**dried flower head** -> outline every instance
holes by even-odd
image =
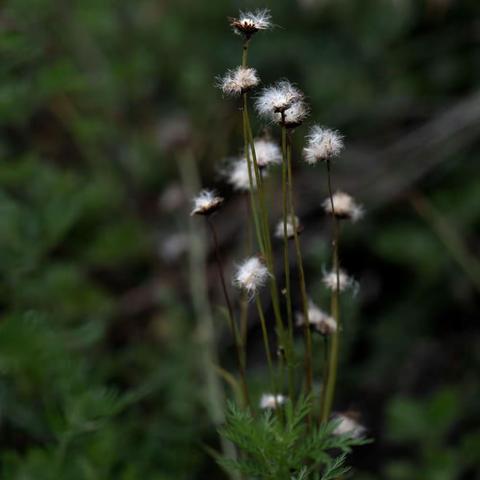
[[[260,408],[263,409],[276,409],[277,407],[282,405],[286,403],[287,399],[284,395],[278,394],[276,395],[272,394],[263,394],[260,399]]]
[[[327,214],[332,214],[332,200],[333,202],[333,208],[335,217],[339,219],[345,219],[355,221],[359,220],[363,216],[364,212],[363,207],[355,202],[355,200],[349,194],[339,191],[338,191],[333,194],[332,199],[329,198],[325,199],[322,205]]]
[[[310,164],[314,164],[320,161],[324,161],[329,160],[339,155],[344,146],[342,136],[336,131],[315,125],[311,129],[309,134],[307,137],[307,145],[303,150],[305,161]]]
[[[282,162],[282,155],[280,147],[275,143],[271,141],[264,139],[259,138],[254,140],[254,145],[258,167],[261,169],[269,166],[276,165],[280,165]]]
[[[356,419],[352,418],[352,415],[339,413],[334,415],[334,420],[338,421],[337,425],[333,432],[333,434],[338,436],[343,435],[353,438],[359,438],[363,437],[366,431],[365,427],[358,423]]]
[[[240,66],[232,70],[228,70],[226,74],[222,77],[217,77],[217,85],[225,95],[237,96],[250,90],[259,84],[260,80],[256,71],[254,68]]]
[[[258,257],[254,256],[243,261],[238,267],[234,277],[234,284],[248,293],[253,298],[260,288],[266,284],[270,274],[267,267],[265,265]]]
[[[316,331],[323,335],[330,335],[337,331],[337,324],[336,320],[318,307],[315,303],[310,300],[308,308],[308,315],[309,325]],[[299,312],[296,316],[296,322],[297,326],[303,326],[305,322],[304,314]]]
[[[227,162],[227,166],[222,173],[226,179],[226,180],[235,190],[244,192],[250,190],[250,180],[248,164],[247,160],[242,157],[238,157],[231,159]],[[257,184],[254,169],[252,164],[251,172],[253,188],[255,189]],[[267,177],[267,173],[264,169],[261,173],[262,178]]]
[[[243,35],[247,40],[254,34],[259,31],[268,29],[272,27],[271,18],[271,12],[267,9],[259,9],[253,12],[240,12],[239,18],[229,18],[230,24],[236,34]]]
[[[302,101],[304,96],[302,92],[288,81],[287,80],[283,80],[263,89],[256,99],[255,105],[259,114],[269,120],[278,122],[281,118],[281,114],[291,107],[294,104]]]
[[[343,291],[349,288],[354,288],[356,285],[355,280],[347,275],[343,270],[340,270],[338,277],[339,291]],[[333,291],[337,289],[337,275],[335,271],[331,271],[329,272],[324,272],[322,280],[325,286],[329,289]]]
[[[200,192],[193,200],[194,205],[190,215],[209,215],[214,212],[220,208],[224,201],[223,197],[218,196],[214,190],[205,189]]]
[[[285,223],[283,219],[276,225],[275,236],[278,238],[284,238],[286,233],[286,236],[289,239],[293,238],[296,230],[297,235],[303,231],[303,227],[300,222],[299,218],[295,215],[289,214]],[[285,233],[285,226],[287,231]]]
[[[301,125],[309,114],[309,108],[307,104],[302,100],[294,103],[287,109],[283,113],[275,113],[274,116],[276,122],[290,129],[295,128]]]

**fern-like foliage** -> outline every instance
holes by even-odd
[[[218,461],[226,470],[238,472],[252,478],[266,480],[333,480],[349,470],[345,463],[347,455],[353,446],[367,443],[368,440],[332,434],[339,422],[334,420],[326,424],[309,426],[305,420],[311,409],[311,402],[307,399],[301,399],[295,407],[290,401],[286,403],[284,408],[275,412],[267,411],[255,417],[247,410],[241,410],[233,404],[228,405],[226,424],[219,433],[236,445],[242,454],[236,460],[221,458]]]

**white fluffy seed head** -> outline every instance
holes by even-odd
[[[349,288],[355,288],[356,284],[355,280],[351,277],[349,277],[345,271],[341,270],[339,272],[338,278],[339,292],[343,291]],[[330,271],[328,272],[324,272],[322,279],[322,281],[328,289],[333,291],[337,290],[337,275],[335,271]]]
[[[240,66],[232,70],[228,70],[226,74],[222,77],[217,77],[217,86],[221,89],[224,94],[232,96],[238,96],[250,90],[259,84],[260,80],[256,71],[254,68]]]
[[[277,407],[282,405],[286,403],[287,399],[288,398],[283,395],[279,394],[276,395],[272,394],[263,394],[260,399],[260,408],[263,409],[276,409]]]
[[[318,307],[315,303],[310,300],[308,308],[308,317],[309,325],[316,331],[323,335],[327,336],[337,331],[337,324],[336,320]],[[296,322],[297,326],[303,326],[305,323],[305,319],[304,314],[299,312],[296,316]]]
[[[229,18],[230,24],[236,34],[242,35],[247,39],[257,32],[262,30],[266,30],[272,28],[271,17],[271,12],[267,9],[260,9],[250,12],[240,12],[239,17],[237,18]]]
[[[235,157],[227,161],[227,166],[222,172],[227,182],[232,186],[234,190],[242,192],[250,191],[250,178],[248,164],[247,160],[241,156],[239,157]],[[252,164],[251,169],[252,184],[254,189],[256,189],[257,183],[253,165]],[[263,179],[267,176],[267,171],[264,170],[260,173]]]
[[[307,137],[307,144],[303,152],[305,161],[310,164],[314,164],[320,161],[330,160],[339,155],[344,148],[343,137],[336,131],[316,125],[311,128],[309,135]]]
[[[286,127],[290,129],[295,128],[301,125],[307,117],[309,113],[309,107],[302,99],[292,104],[289,108],[285,110],[283,114],[278,112],[274,114],[275,122]]]
[[[218,196],[214,190],[203,189],[193,200],[193,208],[190,215],[209,215],[220,208],[224,201],[223,197]]]
[[[294,104],[302,101],[304,96],[302,92],[288,81],[286,80],[282,80],[269,87],[264,88],[256,99],[255,104],[257,110],[259,114],[270,121],[274,121],[278,122],[281,117],[281,113],[284,112]]]
[[[254,140],[254,145],[256,156],[257,163],[260,169],[265,168],[274,165],[280,165],[282,162],[282,155],[280,147],[275,143],[269,140],[259,138]]]
[[[366,431],[366,428],[360,424],[353,418],[350,415],[338,413],[334,415],[334,418],[338,423],[336,427],[332,433],[338,436],[347,436],[351,438],[359,438],[363,437]]]
[[[299,218],[295,215],[289,214],[285,223],[283,219],[279,221],[276,227],[275,234],[276,237],[281,239],[285,238],[285,234],[288,239],[294,238],[295,230],[298,234],[303,231],[303,227],[300,222]]]
[[[268,269],[262,261],[258,257],[254,256],[245,260],[238,266],[234,276],[234,285],[235,285],[248,293],[251,299],[255,296],[259,289],[266,284],[270,275]]]
[[[335,217],[339,219],[344,219],[351,220],[354,222],[362,218],[364,214],[364,210],[362,206],[356,203],[352,197],[346,193],[337,190],[333,195],[331,200],[330,197],[326,198],[322,204],[323,207],[326,213],[330,215],[332,214],[332,201],[333,199],[333,209]]]

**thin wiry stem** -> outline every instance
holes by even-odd
[[[287,232],[288,210],[288,165],[286,139],[287,133],[285,127],[282,127],[282,155],[283,159],[282,164],[282,185],[283,215],[284,257],[284,267],[287,311],[288,331],[291,344],[293,345],[293,316],[291,292],[290,277],[289,243]],[[288,364],[288,373],[289,389],[291,397],[291,401],[293,401],[292,393],[294,392],[294,377],[295,375],[293,363]],[[281,114],[284,120],[284,113]]]
[[[340,321],[339,301],[340,283],[339,248],[339,223],[334,210],[333,194],[331,180],[331,166],[328,159],[326,163],[327,169],[327,174],[328,188],[331,206],[331,211],[333,226],[332,252],[333,258],[333,269],[336,274],[336,288],[332,290],[331,303],[331,316],[336,320],[337,326],[336,330],[332,333],[331,337],[329,353],[327,381],[326,382],[324,400],[321,409],[321,423],[327,422],[330,415],[333,403],[337,374],[339,350],[339,337],[341,328]]]
[[[277,390],[274,372],[273,363],[270,348],[270,344],[269,339],[268,332],[261,302],[259,295],[256,295],[255,299],[258,313],[260,320],[265,351],[269,370],[270,378],[271,383],[273,392],[276,396]]]
[[[313,384],[312,349],[312,343],[309,320],[308,303],[308,299],[304,269],[300,243],[297,229],[295,227],[293,230],[296,255],[299,273],[300,290],[301,294],[304,317],[305,351],[305,364],[306,386],[306,391],[307,395],[311,395]],[[292,150],[291,139],[289,135],[287,137],[287,165],[289,196],[289,204],[290,214],[294,219],[295,215],[293,197],[293,184],[292,179],[291,152]]]
[[[207,223],[210,228],[214,244],[215,256],[222,287],[223,293],[227,307],[230,326],[234,339],[237,355],[237,359],[243,399],[246,406],[251,407],[248,386],[246,380],[246,362],[242,339],[235,320],[234,313],[226,285],[223,269],[223,264],[220,253],[218,238],[214,224],[210,217],[207,215]]]

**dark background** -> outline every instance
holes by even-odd
[[[209,407],[207,381],[213,377],[205,360],[212,333],[207,296],[211,301],[220,365],[234,372],[233,348],[223,317],[220,292],[211,252],[200,221],[189,223],[190,195],[201,186],[215,186],[228,200],[224,211],[216,217],[227,272],[242,258],[243,200],[222,182],[217,170],[226,156],[235,155],[242,144],[238,105],[214,88],[214,77],[239,64],[242,40],[231,32],[226,18],[245,8],[270,7],[276,29],[256,35],[249,56],[265,85],[285,76],[306,92],[313,115],[295,134],[296,205],[306,228],[302,239],[310,293],[319,303],[327,301],[319,279],[329,260],[329,227],[320,206],[326,194],[325,171],[305,166],[299,155],[307,125],[316,122],[342,130],[348,148],[334,167],[334,185],[351,192],[366,208],[366,219],[342,230],[341,261],[360,283],[358,295],[344,298],[345,337],[336,408],[357,410],[375,442],[357,449],[353,456],[354,479],[421,480],[479,479],[480,437],[479,375],[480,205],[479,147],[480,119],[480,5],[478,0],[292,0],[259,2],[162,0],[9,0],[0,7],[0,276],[0,452],[2,477],[9,480],[78,479],[187,479],[224,478],[204,446],[219,447],[214,425],[220,414]],[[264,367],[257,321],[252,309],[249,332],[249,376],[257,396],[263,391]],[[277,173],[272,174],[272,196],[278,191]],[[256,132],[266,126],[255,120]]]

